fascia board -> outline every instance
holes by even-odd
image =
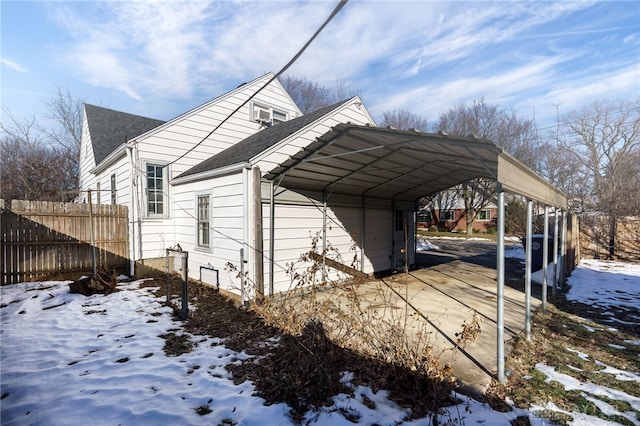
[[[288,145],[293,140],[294,140],[320,123],[345,109],[350,107],[356,103],[360,103],[366,114],[372,121],[370,122],[375,123],[368,112],[368,111],[358,96],[355,96],[342,105],[303,127],[298,130],[274,145],[252,157],[250,161],[252,164],[256,164],[279,150],[284,146]]]
[[[245,162],[241,162],[212,170],[207,171],[191,175],[186,176],[179,178],[175,178],[170,181],[170,185],[179,185],[191,182],[213,178],[229,174],[235,173],[241,170],[249,164]]]
[[[122,144],[108,155],[101,163],[97,165],[92,169],[89,172],[95,175],[103,171],[120,159],[126,155],[126,144]]]

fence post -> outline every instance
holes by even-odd
[[[92,192],[90,189],[88,192],[88,206],[89,210],[90,232],[91,255],[92,269],[92,274],[94,278],[97,274],[96,255],[94,224],[93,218],[92,201]]]
[[[183,252],[181,258],[181,266],[182,288],[182,298],[181,319],[186,321],[188,312],[188,252]]]

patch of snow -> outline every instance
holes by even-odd
[[[608,403],[599,399],[590,396],[582,392],[582,396],[587,400],[594,404],[604,415],[611,416],[621,416],[629,420],[632,424],[636,425],[640,424],[637,420],[635,413],[631,412],[621,412],[615,408],[615,407]]]
[[[623,381],[633,381],[640,382],[640,375],[629,371],[617,369],[617,368],[609,366],[606,364],[596,360],[595,362],[597,366],[606,367],[598,372],[602,373],[606,373],[615,375],[616,380]]]
[[[568,415],[573,417],[573,419],[569,424],[573,426],[591,426],[595,425],[604,426],[619,426],[619,423],[607,421],[595,416],[584,413],[570,412],[562,409],[552,402],[548,402],[544,407],[538,406],[533,406],[531,410],[540,411],[547,410]]]
[[[590,332],[594,332],[598,330],[598,329],[595,328],[587,325],[585,324],[578,324],[580,325],[586,329],[586,330]]]
[[[619,400],[628,402],[634,410],[640,410],[640,398],[628,394],[622,391],[612,389],[592,383],[584,383],[571,376],[557,372],[555,368],[542,363],[537,363],[535,368],[547,376],[546,382],[555,381],[563,385],[564,389],[568,391],[573,390],[577,390],[591,394],[591,395],[602,396],[615,400]]]
[[[625,308],[636,313],[640,310],[640,264],[636,264],[592,259],[583,259],[567,280],[570,289],[567,294],[567,300],[579,302],[606,309],[612,306]]]
[[[570,352],[577,354],[579,358],[583,359],[584,360],[588,360],[589,356],[589,355],[579,351],[566,347],[565,349]]]
[[[520,245],[506,245],[505,248],[505,255],[504,253],[505,258],[518,259],[523,261],[527,260],[525,258],[525,252],[524,248]]]
[[[425,239],[421,239],[416,242],[416,250],[419,251],[424,251],[439,250],[439,247],[431,243],[427,240]]]
[[[625,340],[622,342],[634,345],[636,345],[640,346],[640,340]]]
[[[620,345],[616,344],[608,344],[608,346],[613,348],[616,349],[624,350],[628,348],[625,346]]]

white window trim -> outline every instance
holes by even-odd
[[[213,197],[211,192],[196,192],[194,201],[195,223],[195,234],[194,249],[198,251],[209,252],[213,252],[212,239],[212,205]],[[199,236],[199,209],[198,202],[199,198],[205,196],[209,198],[208,224],[209,222],[209,245],[207,246],[200,245]]]
[[[489,209],[481,209],[476,219],[478,221],[486,222],[491,221],[491,210]],[[485,211],[487,212],[486,217],[485,219],[481,219],[480,216],[482,212],[483,212]]]
[[[271,106],[267,104],[256,102],[251,102],[250,105],[249,116],[251,121],[255,121],[261,124],[264,124],[269,126],[273,125],[274,117],[274,111],[278,113],[283,114],[286,118],[281,122],[288,121],[291,117],[289,111],[284,110]],[[268,116],[259,117],[258,110],[263,110]]]
[[[168,178],[170,173],[169,166],[163,168],[163,214],[149,214],[148,185],[147,168],[149,165],[158,166],[166,166],[168,162],[148,160],[143,160],[143,182],[144,214],[145,219],[165,219],[170,217],[169,212],[169,180]]]
[[[455,210],[442,210],[440,213],[440,217],[439,217],[441,222],[451,222],[455,221]],[[443,218],[443,217],[446,212],[448,216],[450,213],[451,217],[452,218]]]

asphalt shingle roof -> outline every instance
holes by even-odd
[[[346,103],[349,100],[345,100],[338,103],[299,117],[262,130],[215,155],[179,175],[178,178],[213,170],[230,165],[248,161],[255,156],[325,115],[331,112]]]
[[[102,107],[85,104],[85,108],[89,130],[91,137],[96,165],[100,164],[104,159],[121,145],[131,139],[165,123],[164,121],[154,119],[131,114],[117,111]]]

